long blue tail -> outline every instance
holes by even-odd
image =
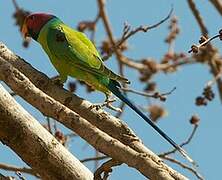
[[[193,164],[195,164],[195,162],[189,157],[184,149],[183,149],[176,143],[166,134],[148,117],[141,111],[125,96],[124,95],[120,90],[120,85],[117,81],[111,80],[108,86],[108,89],[121,100],[125,103],[141,117],[150,125],[165,139],[175,148],[190,162]]]

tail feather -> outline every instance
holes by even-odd
[[[183,149],[176,143],[166,134],[148,117],[141,111],[125,96],[123,94],[119,89],[120,88],[120,84],[116,81],[112,80],[110,80],[110,82],[108,86],[108,89],[121,100],[125,103],[141,117],[151,126],[165,139],[176,149],[190,162],[193,164],[195,164],[195,163],[188,155],[184,149]]]

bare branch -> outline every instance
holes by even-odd
[[[197,45],[193,45],[191,46],[191,50],[188,51],[188,53],[195,52],[193,53],[197,53],[200,48],[207,45],[208,44],[213,40],[217,38],[220,38],[221,36],[221,34],[217,34],[219,35],[216,35],[210,38],[204,40],[201,44]]]
[[[165,179],[171,179],[175,178],[182,179],[187,179],[167,166],[156,156],[150,151],[148,149],[143,153],[140,153],[132,149],[129,145],[127,146],[123,144],[117,140],[108,135],[91,124],[74,112],[68,108],[57,101],[56,101],[41,91],[35,86],[31,83],[29,79],[26,77],[19,71],[12,66],[6,61],[0,58],[0,69],[2,73],[0,74],[0,78],[6,82],[11,88],[13,90],[21,96],[31,104],[37,108],[45,115],[56,119],[62,123],[67,127],[73,130],[97,149],[101,152],[113,158],[121,161],[138,170],[147,177],[152,178],[161,177]],[[4,58],[5,57],[13,62],[13,58],[9,54],[7,55],[5,54]],[[55,84],[54,88],[47,91],[54,91],[50,93],[55,95]],[[90,108],[81,112],[86,115]],[[30,77],[38,77],[32,74],[28,77],[33,80],[34,79]],[[39,82],[40,78],[37,83],[44,85],[43,81]],[[50,88],[49,81],[46,87]],[[88,115],[88,119],[92,119],[92,117]],[[6,52],[2,53],[0,50],[0,56]],[[68,94],[70,96],[74,98],[72,94]],[[20,58],[16,58],[18,63],[19,59]],[[19,70],[25,69],[20,67]],[[96,118],[98,121],[98,113]],[[82,100],[80,104],[84,103]],[[62,93],[59,94],[60,98]],[[105,120],[103,115],[103,121]],[[143,148],[143,152],[144,152],[145,148]],[[30,71],[30,65],[29,68]]]
[[[198,127],[198,124],[194,124],[193,130],[192,131],[190,135],[186,141],[180,144],[180,147],[182,147],[190,143],[190,142],[194,136],[195,133]],[[162,158],[163,158],[168,155],[176,152],[178,150],[174,149],[173,150],[157,155]]]
[[[123,34],[120,40],[116,43],[115,44],[110,50],[108,55],[107,56],[103,58],[105,60],[109,58],[112,54],[114,52],[126,41],[131,37],[137,33],[140,32],[147,32],[149,30],[153,29],[157,27],[169,19],[172,14],[173,10],[173,7],[172,7],[168,15],[163,19],[157,23],[153,25],[142,25],[136,28],[131,30],[130,24],[129,26],[126,22],[124,25]]]
[[[189,170],[191,172],[200,180],[204,180],[203,176],[199,173],[198,172],[197,170],[184,164],[179,161],[178,161],[175,159],[168,156],[167,156],[162,157],[166,160],[167,160],[176,164],[184,168],[185,169]]]
[[[207,82],[205,87],[210,87],[217,82],[217,80],[221,78],[222,74],[222,71],[216,75],[213,79]]]
[[[16,1],[17,0],[12,0],[14,6],[16,10],[19,10],[20,9]]]
[[[210,1],[214,6],[220,14],[221,16],[222,14],[222,5],[221,0],[210,0]]]
[[[202,51],[202,54],[207,51],[208,55],[209,53],[208,62],[211,69],[212,74],[216,77],[220,70],[218,67],[216,63],[217,60],[219,55],[218,50],[214,48],[211,44],[208,44],[208,45],[205,50]],[[192,12],[200,27],[202,34],[206,37],[208,36],[208,32],[206,27],[200,15],[198,10],[197,9],[193,0],[187,0],[190,8]],[[219,92],[221,103],[222,101],[222,82],[221,78],[218,78],[217,81],[218,92]],[[221,31],[218,33],[221,34]],[[194,48],[195,50],[195,46],[193,46]]]
[[[94,179],[97,180],[107,180],[109,175],[112,171],[112,167],[121,165],[122,163],[116,160],[112,159],[109,160],[101,165],[95,172],[94,175]],[[104,173],[104,177],[102,179],[101,174]]]
[[[171,94],[175,89],[176,91],[176,87],[174,87],[171,91],[164,93],[154,92],[156,93],[150,94],[145,92],[141,92],[133,89],[127,88],[121,88],[121,90],[128,92],[129,92],[139,95],[147,97],[151,97],[157,99],[158,97],[161,101],[165,101],[166,100],[166,96]]]
[[[105,0],[97,0],[99,8],[100,15],[104,25],[106,31],[110,42],[111,42],[112,46],[115,47],[115,43],[116,43],[113,35],[109,19],[107,15],[107,13],[105,9]],[[129,60],[129,59],[122,55],[121,50],[120,52],[117,48],[115,52],[118,61],[130,67],[140,70],[144,69],[144,65],[143,64],[134,62]]]
[[[92,173],[62,145],[35,119],[17,103],[3,87],[4,86],[0,85],[0,138],[2,142],[8,146],[18,154],[26,163],[32,167],[33,172],[37,173],[44,179],[74,179],[78,180],[87,179],[93,179]],[[3,67],[1,60],[0,66]],[[1,74],[5,74],[2,70]]]
[[[34,169],[23,167],[23,168],[11,165],[5,164],[0,163],[0,169],[8,171],[12,171],[16,172],[18,171],[24,173],[30,174],[35,176],[38,177],[40,176],[34,171],[32,170]]]
[[[83,163],[91,161],[97,161],[95,160],[99,161],[97,160],[103,160],[107,158],[110,158],[106,156],[100,156],[98,157],[86,158],[79,161]]]
[[[52,97],[80,115],[82,117],[86,119],[95,126],[102,130],[108,134],[134,149],[139,152],[146,153],[146,152],[151,153],[142,143],[142,142],[128,126],[121,120],[114,117],[102,110],[97,111],[91,108],[92,103],[81,98],[72,93],[69,92],[62,88],[57,86],[53,83],[46,76],[35,69],[27,63],[22,59],[12,53],[4,44],[0,43],[0,57],[2,57],[12,64],[12,65],[18,69],[25,75],[39,88],[44,92],[45,92]]]
[[[203,35],[206,36],[208,35],[208,31],[199,12],[198,9],[197,9],[195,4],[193,0],[187,0],[189,6],[193,14],[197,21]]]

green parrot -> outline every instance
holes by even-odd
[[[125,103],[131,108],[140,116],[150,125],[165,139],[175,148],[187,159],[192,163],[194,162],[181,147],[177,144],[167,135],[148,117],[137,108],[121,91],[120,82],[125,83],[130,83],[127,79],[114,73],[104,65],[102,58],[93,44],[86,36],[86,35],[71,28],[62,22],[60,19],[53,15],[44,13],[33,13],[25,18],[24,23],[22,28],[22,32],[26,38],[28,35],[41,44],[41,45],[49,57],[52,63],[58,72],[62,82],[65,82],[68,76],[74,77],[79,80],[83,81],[101,92],[105,93],[106,97],[106,100],[109,104],[109,98],[112,93]]]

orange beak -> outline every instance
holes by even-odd
[[[25,39],[26,38],[29,36],[28,31],[27,24],[26,26],[26,21],[24,21],[22,28],[22,33]]]

